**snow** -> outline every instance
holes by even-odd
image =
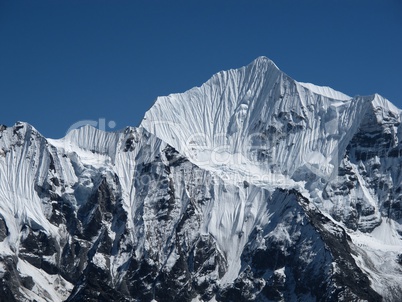
[[[401,109],[397,108],[396,106],[386,99],[385,98],[378,94],[373,94],[375,95],[371,96],[373,107],[381,108],[381,111],[384,112],[392,112],[398,115],[401,113]]]
[[[371,232],[371,235],[377,240],[388,246],[398,246],[402,248],[401,235],[398,234],[397,229],[399,228],[393,220],[387,219],[383,219],[382,223],[376,228]]]
[[[339,157],[358,128],[360,120],[357,116],[369,108],[371,102],[364,98],[352,98],[329,88],[296,82],[283,73],[268,59],[261,57],[245,67],[218,73],[200,87],[196,87],[186,92],[158,98],[152,108],[146,113],[141,126],[172,146],[196,165],[222,176],[229,175],[228,179],[240,179],[256,178],[255,184],[262,184],[258,179],[264,179],[265,186],[282,187],[291,187],[293,176],[300,169],[304,167],[329,180],[336,172]],[[286,179],[280,180],[281,184],[276,181],[282,177]]]
[[[308,180],[302,177],[309,171],[328,182],[336,178],[341,159],[350,141],[356,133],[365,114],[374,107],[381,108],[381,113],[377,113],[377,121],[382,123],[391,111],[397,117],[401,111],[385,99],[377,95],[366,97],[351,97],[333,89],[295,81],[284,74],[268,60],[259,58],[248,66],[216,74],[208,81],[200,87],[196,87],[186,92],[158,98],[154,105],[146,114],[141,126],[171,145],[195,164],[221,178],[225,182],[240,188],[245,181],[258,187],[272,191],[276,188],[295,188],[316,201],[318,206],[327,216],[332,207],[322,196],[323,187],[317,186],[306,192],[303,188]],[[222,198],[219,204],[213,207],[209,230],[216,238],[222,251],[227,254],[230,263],[229,270],[221,282],[231,282],[237,275],[240,268],[239,256],[243,247],[242,239],[234,239],[237,232],[243,228],[238,224],[246,215],[243,206],[237,204],[231,199]],[[356,168],[355,171],[362,190],[356,193],[374,207],[376,219],[381,217],[377,201]],[[302,131],[285,131],[286,127],[292,129],[302,129]],[[392,237],[393,242],[400,242],[400,238]],[[259,199],[255,198],[253,202],[257,204]],[[277,236],[286,234],[278,232]]]
[[[60,187],[51,188],[54,192],[67,199],[77,208],[84,204],[102,177],[121,194],[121,202],[129,217],[127,225],[135,250],[135,257],[152,252],[164,267],[170,269],[179,258],[178,251],[168,252],[160,249],[160,243],[172,240],[174,229],[194,196],[205,198],[205,204],[195,206],[197,219],[182,229],[190,243],[198,232],[205,236],[211,235],[216,241],[218,250],[227,262],[228,270],[219,282],[223,285],[231,283],[241,272],[241,256],[253,230],[268,225],[274,214],[283,210],[280,205],[269,202],[277,188],[296,189],[313,202],[308,205],[309,209],[319,208],[335,225],[343,225],[332,218],[330,212],[336,199],[325,201],[322,193],[325,185],[336,179],[337,171],[347,146],[360,127],[364,114],[375,108],[377,122],[389,123],[389,115],[400,117],[401,111],[381,96],[351,97],[330,88],[295,81],[279,70],[273,62],[262,56],[248,66],[218,73],[203,85],[183,93],[160,97],[146,114],[139,128],[128,128],[114,132],[105,132],[90,126],[85,126],[70,132],[62,140],[44,139],[30,124],[20,123],[1,132],[0,147],[0,215],[5,221],[10,235],[0,245],[0,255],[17,255],[22,238],[21,228],[25,225],[44,230],[49,236],[58,239],[66,237],[67,231],[51,224],[47,218],[50,208],[47,200],[41,199],[35,189],[55,177],[63,182],[63,193]],[[398,232],[402,228],[397,222],[381,217],[379,200],[360,172],[358,166],[353,164],[352,169],[360,186],[342,201],[352,196],[362,198],[374,208],[376,217],[382,223],[370,233],[348,230],[357,253],[354,257],[361,268],[370,274],[375,290],[384,291],[383,282],[391,287],[402,282],[401,272],[394,260],[402,248],[402,240]],[[21,274],[32,277],[37,285],[31,290],[21,289],[39,301],[59,301],[65,299],[73,286],[57,275],[50,275],[19,259],[18,268]],[[111,269],[115,283],[122,277],[118,270],[132,255],[123,253],[109,257],[101,253],[95,253],[91,261],[103,270]],[[156,223],[160,214],[154,211],[160,201],[171,199],[166,186],[160,184],[167,180],[175,185],[174,205],[170,213],[172,221]],[[177,168],[172,164],[168,173],[165,169],[170,161],[162,155],[168,143],[191,162]],[[149,179],[138,186],[137,168],[144,163],[152,163],[153,171],[161,179]],[[269,236],[283,242],[296,240],[290,236],[286,224],[278,223]],[[308,177],[316,177],[320,180],[310,187]],[[44,258],[53,263],[57,261],[53,254]],[[119,183],[118,189],[111,178],[118,175]],[[111,238],[115,238],[111,226],[106,225]],[[0,262],[0,278],[5,271],[4,265]],[[282,267],[275,272],[286,278]],[[375,158],[377,164],[383,164],[380,158]],[[55,169],[48,169],[52,163]]]
[[[31,226],[41,226],[49,232],[57,232],[57,228],[48,221],[45,216],[43,211],[42,202],[35,190],[35,184],[41,184],[46,177],[47,168],[49,164],[49,158],[47,157],[46,140],[31,126],[25,123],[18,123],[16,129],[8,128],[3,131],[2,140],[0,140],[0,146],[3,150],[7,150],[6,156],[0,158],[0,173],[1,177],[0,186],[0,196],[1,200],[0,209],[0,214],[5,220],[10,234],[7,238],[9,246],[11,250],[17,250],[20,230],[23,224]],[[21,145],[17,140],[21,138],[30,141],[31,146],[25,145]]]
[[[367,272],[372,284],[373,288],[381,294],[385,296],[392,296],[391,288],[398,291],[398,285],[402,284],[402,268],[395,262],[402,249],[402,239],[397,230],[401,228],[396,222],[388,219],[383,219],[382,223],[370,234],[358,232],[349,232],[358,254],[356,255],[352,254],[362,270]]]
[[[23,275],[31,277],[35,283],[35,284],[31,291],[22,286],[20,290],[25,292],[28,297],[34,297],[38,301],[61,301],[66,300],[74,286],[59,275],[50,275],[46,273],[42,270],[38,269],[27,262],[23,260],[19,260],[18,263],[17,268],[21,273]]]
[[[0,278],[3,278],[5,273],[7,272],[5,265],[2,263],[0,263]]]
[[[108,268],[107,261],[105,257],[106,256],[101,253],[95,253],[95,254],[92,260],[95,265],[104,270],[107,270]]]
[[[298,82],[300,85],[306,88],[314,93],[318,95],[320,95],[336,100],[347,101],[352,99],[353,98],[341,92],[335,90],[327,86],[318,86],[311,83]],[[337,103],[340,104],[342,103]]]

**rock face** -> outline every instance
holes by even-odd
[[[58,140],[46,139],[29,124],[19,123],[10,127],[0,126],[0,301],[367,301],[402,301],[401,154],[401,111],[379,95],[352,98],[329,88],[296,82],[282,72],[268,58],[259,58],[246,67],[219,73],[206,83],[185,93],[159,98],[147,113],[140,127],[109,133],[87,126],[71,131],[65,138]]]

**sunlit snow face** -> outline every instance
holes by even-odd
[[[283,153],[288,149],[297,156],[305,169],[324,179],[329,179],[336,171],[338,156],[338,146],[336,140],[339,129],[339,119],[338,106],[332,105],[323,115],[319,131],[324,133],[307,132],[303,138],[304,144],[308,147],[303,153],[296,150],[301,147],[293,144],[297,139],[292,133],[270,132],[265,129],[257,131],[244,131],[239,137],[238,130],[230,133],[234,130],[211,133],[205,130],[196,132],[183,129],[183,125],[179,121],[163,120],[155,120],[148,123],[148,129],[169,129],[171,144],[175,147],[179,146],[180,152],[198,166],[220,171],[220,176],[235,183],[240,182],[244,179],[252,183],[267,183],[281,185],[292,179],[295,169],[291,170],[283,160]],[[74,130],[90,126],[102,132],[113,129],[117,124],[113,121],[107,121],[104,117],[97,120],[85,120],[79,121],[70,126],[68,130],[68,135]],[[305,127],[303,118],[294,117],[299,124],[293,124],[301,128]],[[135,162],[145,162],[148,157],[140,153]],[[100,158],[98,165],[109,162],[105,152],[105,158]],[[333,149],[323,154],[322,149],[325,144]],[[246,115],[243,111],[248,109],[241,103],[242,121]],[[130,166],[133,162],[128,158],[126,165]],[[146,179],[139,180],[145,184],[150,181]],[[126,143],[127,143],[135,137],[128,137]],[[237,119],[235,123],[241,123]],[[149,149],[155,149],[151,145]],[[168,161],[178,160],[175,158]]]
[[[298,160],[298,164],[318,176],[327,180],[333,175],[337,173],[336,169],[338,165],[338,144],[339,136],[338,113],[330,108],[327,114],[323,116],[320,127],[313,131],[309,130],[303,134],[303,146],[294,146],[294,141],[301,140],[293,134],[284,134],[279,132],[271,133],[264,131],[245,132],[240,135],[236,133],[231,135],[226,132],[217,132],[212,135],[206,131],[192,132],[186,130],[180,122],[159,120],[148,122],[148,129],[169,129],[163,131],[170,133],[169,142],[196,165],[220,171],[224,178],[232,177],[234,182],[239,178],[244,179],[248,174],[254,178],[248,181],[253,181],[282,184],[282,177],[291,178],[297,169],[289,159],[284,159],[284,153],[288,151]]]
[[[100,130],[105,131],[111,131],[115,129],[117,125],[115,121],[111,120],[109,121],[108,122],[106,118],[100,118],[97,120],[80,120],[74,123],[67,129],[66,134],[66,135],[73,130],[78,129],[84,126],[88,126],[88,125]]]

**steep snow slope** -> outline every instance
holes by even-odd
[[[365,98],[352,99],[329,88],[320,88],[314,85],[298,83],[279,70],[273,62],[261,56],[249,65],[239,69],[220,72],[200,87],[194,88],[182,94],[176,94],[158,98],[153,106],[146,114],[141,126],[176,148],[195,163],[208,169],[220,168],[227,165],[238,171],[250,171],[252,175],[272,175],[271,179],[276,179],[276,175],[284,175],[296,179],[298,169],[311,169],[325,177],[330,178],[338,164],[339,157],[359,125],[360,119],[358,115],[367,110],[371,103]]]
[[[106,202],[110,203],[113,198],[116,207],[130,214],[135,211],[133,185],[135,178],[136,164],[141,164],[158,154],[163,145],[161,141],[139,129],[128,128],[121,132],[107,133],[88,126],[71,132],[62,140],[46,140],[31,126],[25,123],[18,123],[13,127],[2,129],[0,145],[2,152],[0,170],[1,174],[0,189],[0,215],[5,235],[0,245],[1,257],[10,256],[21,275],[33,277],[25,291],[28,296],[37,295],[39,300],[58,301],[68,297],[79,275],[86,266],[86,253],[96,241],[93,237],[98,233],[96,223],[103,231],[109,233],[111,237],[120,235],[121,230],[113,229],[118,222],[112,222],[99,212],[97,203],[91,205],[100,193],[108,195]],[[83,241],[84,250],[68,256],[74,258],[71,263],[65,262],[69,250]],[[112,257],[110,270],[113,277],[124,258]],[[136,230],[129,235],[140,237],[137,233],[137,229],[133,227],[134,221],[128,220],[125,227]],[[47,276],[56,274],[62,284],[56,291],[52,277]],[[50,282],[36,283],[36,276],[42,276]],[[36,241],[42,246],[48,246],[45,251],[41,250]],[[83,263],[75,268],[78,260]]]
[[[351,97],[338,91],[326,86],[318,86],[311,83],[307,83],[299,82],[300,85],[306,88],[312,92],[316,94],[324,96],[331,99],[334,99],[346,101],[352,99]]]

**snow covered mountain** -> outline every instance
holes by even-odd
[[[61,140],[46,139],[29,124],[18,123],[10,127],[0,126],[0,301],[382,301],[402,301],[402,146],[401,111],[380,95],[351,97],[330,88],[295,81],[281,71],[268,58],[260,57],[245,67],[218,73],[203,85],[182,93],[158,98],[137,129],[129,127],[117,132],[104,132],[89,126],[74,130]]]

